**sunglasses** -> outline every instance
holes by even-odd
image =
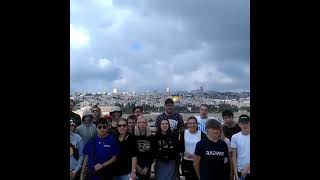
[[[103,129],[101,128],[106,129],[107,127],[107,125],[102,125],[104,126],[100,125],[96,127],[99,129]]]
[[[118,124],[117,127],[126,127],[128,125],[124,124]]]

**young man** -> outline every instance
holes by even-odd
[[[136,117],[137,118],[139,118],[137,117],[143,114],[143,108],[140,106],[136,106],[135,108],[134,106],[133,113]]]
[[[91,111],[93,116],[92,120],[93,124],[97,125],[96,124],[97,120],[100,118],[102,118],[102,115],[100,107],[97,106],[99,105],[94,105],[91,109]]]
[[[170,124],[171,130],[177,133],[181,130],[183,129],[184,123],[181,115],[178,113],[174,111],[174,101],[171,99],[169,98],[165,100],[165,108],[164,106],[165,111],[156,118],[156,127],[160,127],[160,124],[161,120],[166,119],[168,119]]]
[[[226,177],[226,171],[225,166],[228,162],[228,148],[226,143],[220,139],[221,129],[220,122],[214,119],[209,119],[207,122],[206,127],[208,131],[207,134],[207,138],[203,139],[196,144],[194,160],[194,167],[197,175],[200,180],[211,180],[213,179],[218,180],[228,180],[229,177]]]
[[[128,124],[128,128],[129,134],[134,135],[134,132],[135,126],[137,122],[137,117],[134,115],[129,115],[127,118]]]
[[[196,116],[198,122],[198,126],[199,130],[206,134],[207,132],[206,123],[208,120],[209,119],[208,114],[208,110],[209,106],[206,104],[201,104],[200,108],[200,112],[199,116]],[[217,119],[212,117],[211,117],[210,119]]]
[[[116,156],[120,153],[119,145],[116,138],[108,133],[108,129],[111,128],[106,119],[101,118],[97,120],[97,127],[98,135],[90,139],[83,149],[83,153],[85,156],[80,180],[83,180],[85,175],[91,180],[99,180],[112,179],[112,165],[116,160]],[[86,173],[84,172],[86,166],[88,167]]]
[[[234,115],[232,111],[230,110],[225,110],[222,112],[222,116],[224,123],[222,129],[223,130],[223,134],[227,139],[228,142],[229,140],[229,144],[230,146],[231,137],[235,134],[241,131],[241,129],[239,125],[234,121]],[[232,153],[232,150],[231,153],[230,159],[231,171],[231,176],[235,175],[233,173]]]
[[[82,124],[76,128],[75,132],[81,136],[82,140],[84,145],[86,145],[87,141],[91,138],[95,136],[97,134],[96,127],[92,122],[92,113],[90,109],[85,109],[83,113],[82,122]]]
[[[75,128],[79,126],[80,124],[81,126],[81,119],[80,115],[77,114],[73,112],[75,105],[75,103],[73,99],[70,99],[70,120],[74,120],[73,121],[75,124]]]
[[[115,106],[113,106],[111,111],[110,113],[112,120],[111,126],[110,133],[116,133],[117,129],[117,121],[119,121],[122,117],[122,112],[120,108],[121,107]]]
[[[250,119],[248,115],[241,115],[239,118],[239,123],[241,130],[241,132],[234,134],[231,139],[232,156],[233,170],[237,180],[241,178],[241,180],[249,180],[250,178]]]
[[[241,131],[241,129],[239,125],[233,120],[234,116],[233,112],[230,110],[225,110],[222,112],[222,116],[224,123],[223,128],[223,132],[226,138],[227,137],[230,141],[232,136],[233,135]]]

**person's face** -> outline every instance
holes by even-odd
[[[74,107],[74,104],[71,100],[70,102],[70,112],[73,111]]]
[[[129,129],[133,130],[135,125],[136,125],[136,121],[133,119],[128,119],[128,123]]]
[[[200,115],[202,118],[206,118],[208,114],[208,108],[204,106],[201,106],[200,109]]]
[[[99,124],[98,123],[97,128],[98,135],[102,136],[107,134],[108,130],[108,128],[109,128],[107,124]]]
[[[92,122],[92,117],[90,116],[85,116],[84,119],[84,123],[87,124],[91,122]]]
[[[94,108],[90,111],[92,111],[93,117],[98,117],[99,113],[99,109],[95,108]]]
[[[134,114],[138,119],[138,115],[139,117],[142,113],[141,109],[137,108],[138,109],[135,109]]]
[[[146,129],[147,125],[147,123],[145,119],[143,118],[138,118],[137,122],[138,126],[138,128],[143,130]]]
[[[193,131],[197,130],[198,124],[197,126],[197,121],[194,119],[189,119],[188,121],[188,125],[189,129]]]
[[[220,129],[212,128],[208,128],[208,134],[214,138],[219,138],[220,136],[221,130]]]
[[[127,131],[128,130],[128,126],[126,122],[124,121],[122,121],[120,120],[117,125],[117,127],[119,134],[125,134]]]
[[[250,131],[250,122],[241,122],[243,123],[239,123],[239,125],[242,131],[246,133],[249,133]]]
[[[75,124],[70,124],[70,132],[73,132],[75,128]]]
[[[233,122],[233,117],[231,116],[224,116],[223,119],[225,124],[229,124]]]
[[[121,118],[121,113],[117,111],[112,113],[112,118],[117,120]]]
[[[170,103],[166,104],[165,105],[165,111],[169,114],[173,113],[174,109],[174,104]]]
[[[168,121],[164,120],[162,120],[160,126],[161,130],[163,131],[167,131],[169,127]]]

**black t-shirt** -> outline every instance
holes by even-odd
[[[241,131],[241,129],[239,125],[238,124],[237,122],[236,125],[232,128],[230,128],[225,125],[223,125],[223,132],[226,138],[227,137],[231,142],[231,139],[232,135],[233,135]]]
[[[80,115],[77,114],[73,112],[70,112],[70,120],[73,120],[76,126],[76,127],[80,125],[81,125],[82,121],[81,123],[81,119]]]
[[[120,148],[120,153],[117,157],[117,159],[114,165],[116,173],[116,175],[121,175],[128,174],[131,172],[132,168],[132,157],[137,157],[137,152],[135,136],[128,134],[128,137],[122,141],[120,142],[119,140]]]
[[[225,166],[224,159],[228,157],[228,149],[227,144],[223,141],[219,139],[216,143],[211,141],[206,137],[197,143],[195,150],[195,155],[201,156],[199,168],[200,170],[200,179],[203,180],[224,180],[226,171]]]
[[[154,148],[154,144],[153,146],[154,141],[154,137],[153,135],[149,136],[148,137],[144,135],[145,136],[135,136],[137,145],[137,164],[142,168],[147,167],[149,170],[154,160],[154,154],[155,156]]]
[[[179,113],[175,112],[171,115],[166,115],[164,111],[163,113],[158,116],[157,115],[156,122],[156,128],[159,128],[160,127],[160,123],[162,119],[168,119],[168,120],[170,124],[171,130],[177,132],[177,133],[182,130],[180,129],[184,127],[184,122],[182,117]]]

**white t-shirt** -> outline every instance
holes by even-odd
[[[231,139],[231,148],[237,149],[237,168],[238,172],[241,172],[246,165],[249,164],[250,164],[250,134],[246,135],[244,135],[240,132],[235,134],[234,134]]]
[[[188,129],[186,130],[185,131],[184,136],[185,152],[190,153],[188,154],[194,155],[196,145],[201,139],[201,131],[198,130],[195,134],[191,134],[189,131],[189,129]],[[193,159],[186,156],[186,153],[184,156],[184,159],[190,160],[194,160]]]
[[[196,116],[196,117],[198,124],[198,129],[204,133],[207,134],[206,123],[209,118],[206,118],[204,119],[199,116]]]
[[[218,119],[213,117],[208,117],[204,119],[199,116],[195,116],[197,120],[198,124],[198,129],[204,133],[207,134],[207,132],[206,123],[208,119]]]

